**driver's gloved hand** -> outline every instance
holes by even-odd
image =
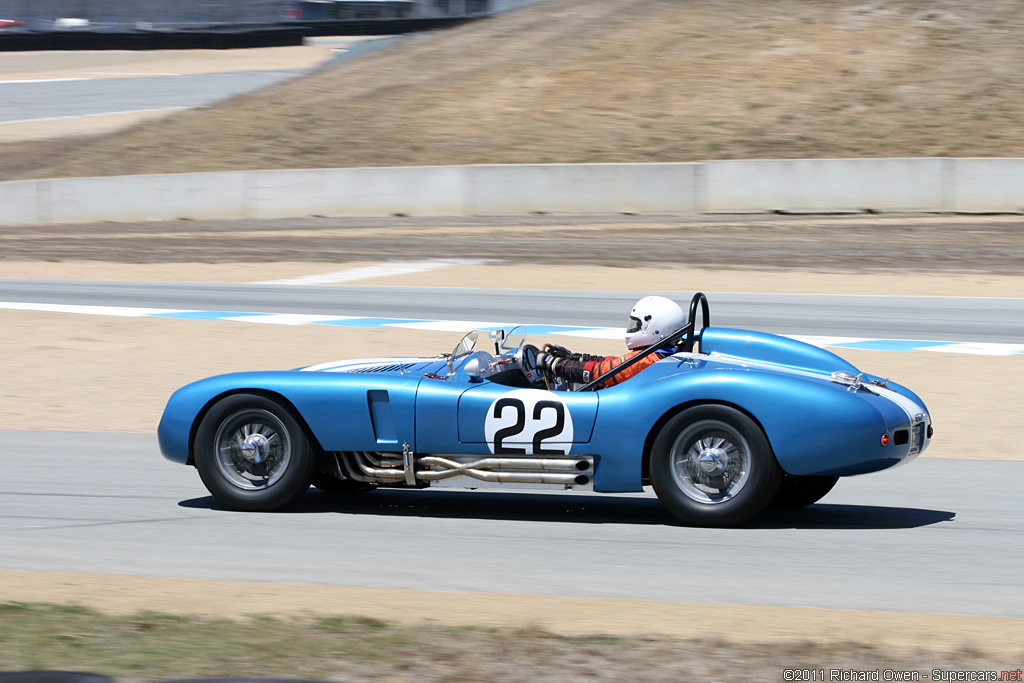
[[[550,344],[545,344],[544,351],[551,356],[558,358],[568,358],[573,354],[566,348],[558,345]]]
[[[538,368],[553,373],[560,358],[555,357],[550,352],[542,351],[536,355],[536,364]]]

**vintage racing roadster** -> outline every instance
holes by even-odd
[[[878,471],[913,459],[928,446],[933,432],[929,414],[920,398],[902,386],[862,372],[831,352],[788,338],[753,331],[710,327],[707,298],[699,292],[691,301],[687,324],[667,339],[586,385],[566,386],[537,368],[537,347],[526,343],[521,328],[492,332],[494,351],[477,349],[477,332],[468,333],[451,353],[435,357],[349,360],[290,370],[226,374],[191,383],[172,394],[158,428],[159,444],[166,459],[195,466],[208,490],[225,505],[238,510],[269,511],[289,505],[312,485],[330,493],[357,494],[379,487],[529,487],[635,493],[650,484],[668,510],[687,525],[730,526],[749,520],[767,507],[804,507],[826,495],[840,477]],[[609,375],[668,344],[681,350],[625,381],[606,387]]]

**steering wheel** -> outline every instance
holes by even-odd
[[[552,388],[552,379],[546,369],[538,367],[537,362],[538,348],[531,344],[524,344],[516,351],[516,359],[524,373],[529,378],[539,375],[548,389]]]
[[[528,374],[539,370],[536,361],[539,350],[537,347],[531,344],[523,344],[516,351],[516,360],[524,372]]]

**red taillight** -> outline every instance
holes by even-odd
[[[883,447],[888,445],[890,438],[887,434],[883,434],[881,438],[881,444]]]

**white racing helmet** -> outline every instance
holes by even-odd
[[[679,305],[669,299],[659,296],[649,296],[639,300],[634,306],[629,317],[629,324],[625,336],[625,341],[628,349],[633,350],[648,346],[667,337],[685,325],[686,315]]]

